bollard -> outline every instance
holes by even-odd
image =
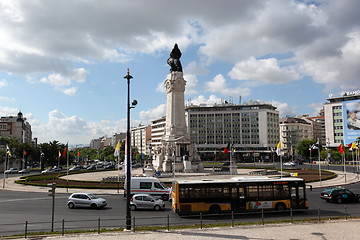
[[[293,209],[291,207],[290,210],[291,223],[293,223]]]
[[[262,208],[261,213],[262,221],[262,225],[264,225],[264,210]]]
[[[98,234],[100,234],[100,216],[98,219]]]
[[[345,205],[345,219],[348,220],[347,207]]]
[[[28,226],[28,221],[26,221],[25,224],[25,232],[24,237],[26,240],[27,236]]]
[[[65,226],[65,221],[66,220],[62,219],[62,236],[64,236]]]
[[[200,213],[200,229],[202,229],[202,213]]]
[[[318,206],[318,220],[320,223],[320,208]]]
[[[170,224],[169,215],[167,215],[167,231],[170,231]]]
[[[135,232],[135,215],[133,218],[133,232]]]
[[[231,218],[232,216],[232,221],[231,226],[234,227],[234,212],[232,210]]]

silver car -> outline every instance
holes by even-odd
[[[156,199],[150,195],[146,194],[135,194],[130,200],[130,209],[133,211],[137,209],[144,209],[161,210],[165,208],[165,204],[163,200],[161,199]]]
[[[102,208],[106,206],[107,205],[107,201],[104,199],[99,197],[94,194],[90,193],[74,193],[69,196],[67,204],[70,209],[72,209],[77,207],[90,208]]]

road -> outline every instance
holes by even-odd
[[[48,188],[44,188],[44,193],[17,192],[2,190],[0,197],[0,235],[9,235],[13,233],[24,233],[24,225],[27,220],[29,224],[29,232],[33,229],[42,229],[45,231],[50,231],[51,227],[52,198],[47,193]],[[102,226],[113,227],[125,227],[126,203],[126,199],[121,195],[101,195],[108,200],[108,206],[103,209],[69,209],[66,205],[68,194],[56,194],[55,203],[55,230],[61,230],[62,220],[65,219],[66,228],[79,229],[89,228],[96,229],[99,217]],[[308,211],[294,212],[293,219],[318,218],[318,208],[320,208],[321,217],[329,217],[344,216],[346,212],[351,216],[356,216],[360,217],[360,203],[348,204],[340,204],[328,203],[320,199],[319,196],[321,189],[315,189],[312,191],[308,190],[307,195],[310,207]],[[167,203],[167,208],[163,211],[136,211],[132,212],[132,217],[135,217],[136,226],[147,226],[166,225],[169,217],[170,225],[185,224],[197,224],[200,222],[199,218],[181,218],[171,210],[170,203]],[[290,219],[290,215],[287,211],[286,213],[265,213],[266,220],[275,220]],[[259,221],[260,214],[234,216],[236,222],[254,221]],[[208,217],[203,219],[203,223],[218,222],[230,222],[228,215],[223,217]],[[347,186],[347,188],[357,193],[360,193],[360,183]]]

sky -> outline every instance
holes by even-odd
[[[166,0],[60,0],[0,0],[0,116],[16,116],[20,110],[31,125],[33,136],[40,143],[56,140],[63,143],[88,145],[92,139],[126,131],[127,105],[127,82],[124,78],[129,67],[132,78],[130,86],[130,98],[138,101],[136,108],[131,109],[131,126],[146,125],[165,115],[166,96],[164,82],[170,69],[166,62],[173,47],[176,42],[182,53],[181,61],[186,82],[185,99],[186,104],[212,104],[227,101],[237,104],[254,100],[272,104],[279,110],[280,116],[309,114],[316,116],[330,94],[337,97],[342,92],[360,90],[360,13],[360,0],[320,0],[316,1],[266,0],[184,0],[180,1]]]

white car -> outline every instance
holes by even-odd
[[[99,197],[94,194],[90,193],[74,193],[69,196],[67,204],[70,209],[71,209],[79,207],[86,208],[92,208],[96,209],[105,207],[107,205],[107,201],[104,199]]]
[[[27,169],[23,169],[19,171],[17,172],[19,173],[23,173],[21,174],[26,173],[30,173],[30,169],[25,168]]]
[[[6,169],[5,174],[14,174],[18,173],[18,169],[16,168],[11,168],[7,170]]]
[[[133,211],[137,209],[148,209],[155,210],[157,211],[162,210],[165,208],[165,204],[163,200],[161,199],[156,199],[150,195],[148,194],[135,194],[130,200],[130,209]]]
[[[286,162],[282,165],[287,166],[296,166],[296,163],[294,162]]]

